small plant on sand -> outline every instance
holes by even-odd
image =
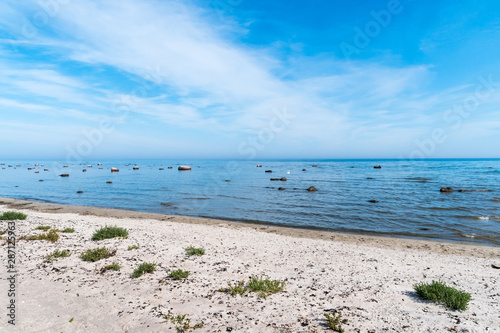
[[[245,281],[237,281],[234,286],[229,281],[228,284],[228,288],[220,288],[219,291],[227,293],[233,296],[239,295],[244,296],[248,290],[247,289],[245,285]]]
[[[432,281],[432,283],[426,283],[422,282],[414,285],[414,289],[418,297],[437,303],[443,303],[449,308],[462,311],[466,310],[471,299],[470,293],[464,292],[448,286],[444,283],[440,281]]]
[[[75,229],[73,228],[66,228],[60,232],[65,233],[74,233],[75,231]]]
[[[201,256],[205,254],[205,250],[202,248],[196,248],[192,246],[185,248],[185,250],[187,255],[190,256]]]
[[[109,270],[112,270],[117,271],[121,269],[121,266],[117,263],[114,262],[114,263],[107,265],[101,268],[100,273],[102,274]]]
[[[29,236],[25,239],[29,240],[46,240],[51,242],[55,242],[59,239],[59,235],[56,230],[53,229],[48,232],[49,233],[44,233],[39,235],[35,235]]]
[[[80,255],[80,258],[85,261],[91,262],[95,262],[99,260],[108,258],[115,255],[116,254],[116,250],[110,250],[104,247],[99,247],[101,248],[90,249],[84,252]]]
[[[259,297],[266,297],[272,294],[277,293],[283,291],[286,285],[285,281],[275,280],[270,280],[266,277],[265,279],[256,277],[257,276],[252,276],[247,286],[248,289],[254,292],[259,292]]]
[[[169,312],[167,315],[163,315],[163,316],[166,321],[167,324],[170,320],[170,322],[176,325],[176,329],[178,333],[182,333],[187,332],[187,331],[192,329],[193,330],[204,327],[204,323],[198,323],[193,326],[191,326],[191,319],[187,318],[187,314],[181,315],[174,315]]]
[[[149,263],[145,262],[141,264],[140,264],[138,268],[134,270],[134,271],[131,275],[132,278],[138,278],[142,276],[143,274],[148,273],[153,273],[156,269],[156,263]]]
[[[46,231],[52,228],[50,227],[52,226],[38,226],[34,229],[37,230],[41,230]]]
[[[133,246],[128,246],[128,250],[130,251],[131,250],[139,249],[139,246],[135,245],[131,245]]]
[[[169,277],[174,280],[179,280],[187,278],[189,275],[190,274],[189,271],[185,271],[181,269],[176,270],[172,271],[169,273]]]
[[[125,228],[121,228],[116,226],[105,226],[94,232],[93,237],[92,235],[92,240],[96,241],[106,239],[119,237],[122,238],[127,238],[128,236],[128,232]]]
[[[327,313],[324,314],[327,321],[327,326],[331,329],[336,332],[343,333],[344,331],[344,327],[343,329],[342,324],[346,324],[348,323],[348,319],[342,319],[342,314],[339,310],[339,312],[335,314],[335,313],[331,315]]]
[[[68,257],[71,255],[71,252],[67,250],[61,250],[63,251],[57,250],[54,251],[46,256],[46,259],[49,261],[53,261],[57,259],[57,258]]]
[[[25,220],[27,217],[27,215],[19,212],[15,212],[9,211],[10,212],[5,212],[1,215],[0,216],[0,220]]]
[[[277,293],[283,291],[286,285],[286,281],[275,280],[271,280],[267,278],[259,278],[255,276],[251,276],[249,282],[245,285],[244,281],[237,282],[234,286],[229,282],[228,283],[229,288],[222,288],[218,290],[227,293],[233,296],[239,295],[243,296],[247,291],[258,292],[260,297],[266,297],[272,294]]]
[[[6,230],[0,231],[0,235],[5,235],[3,234],[7,233],[8,229],[4,229]]]

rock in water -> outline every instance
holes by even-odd
[[[178,169],[180,171],[187,171],[191,170],[191,167],[189,166],[179,166]]]
[[[306,190],[310,192],[317,191],[317,189],[313,186],[311,186]]]
[[[117,168],[112,167],[111,170],[111,172],[119,172],[119,169]]]
[[[381,169],[381,166],[379,165],[374,166],[375,169]]]
[[[69,174],[60,174],[62,175],[58,175],[61,177],[69,177]]]
[[[452,187],[442,187],[440,190],[440,192],[449,193],[454,191]]]

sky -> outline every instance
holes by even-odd
[[[82,161],[103,158],[223,158],[253,160],[273,158],[327,159],[346,158],[500,158],[500,1],[350,0],[272,0],[182,0],[119,0],[97,1],[55,0],[26,1],[2,0],[0,7],[0,159],[52,159]]]

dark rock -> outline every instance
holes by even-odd
[[[492,264],[491,267],[495,269],[500,269],[500,265],[498,265]]]
[[[160,171],[164,170],[164,168],[159,168]]]
[[[69,177],[69,174],[60,174],[62,175],[58,175],[61,177]]]
[[[272,170],[267,170],[264,172],[268,173],[272,173]]]
[[[78,195],[79,194],[83,193],[83,191],[77,191]]]
[[[317,191],[317,189],[313,186],[311,186],[306,190],[310,192]]]
[[[445,193],[450,193],[454,191],[452,187],[442,187],[440,190],[440,192]]]
[[[281,191],[286,189],[283,187],[279,187],[278,190],[282,190]]]
[[[258,168],[262,167],[262,165],[258,164],[260,165],[257,165]]]
[[[381,169],[381,166],[379,165],[374,166],[375,169]]]
[[[111,172],[119,172],[119,169],[114,167],[112,167],[111,170]]]
[[[112,184],[112,181],[108,181],[105,183],[109,184]]]
[[[368,201],[371,203],[377,203],[380,201],[376,200],[373,199]]]
[[[83,169],[82,172],[87,172],[87,170],[85,169]]]
[[[306,171],[306,169],[302,169],[302,171]]]
[[[318,165],[312,165],[312,167],[318,167]]]
[[[278,181],[281,179],[277,178],[270,178],[271,181]]]
[[[48,169],[44,169],[44,171],[50,171]]]
[[[279,180],[282,181],[287,181],[287,178],[285,177],[283,177]]]
[[[168,169],[172,169],[174,167],[169,166]]]
[[[372,177],[368,177],[365,179],[374,179]]]
[[[226,180],[226,182],[230,182],[230,180]]]
[[[39,182],[43,182],[45,180],[39,180]]]
[[[139,170],[139,167],[135,166],[134,165],[133,170]]]
[[[178,167],[179,172],[180,171],[187,171],[191,170],[191,167],[189,166],[182,166],[184,165]]]

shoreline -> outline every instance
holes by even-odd
[[[223,226],[233,229],[249,229],[261,232],[301,238],[325,240],[349,243],[362,243],[367,245],[391,248],[407,248],[446,254],[454,254],[486,258],[496,258],[500,256],[500,247],[488,245],[454,241],[446,241],[410,238],[394,236],[386,236],[346,233],[324,230],[319,230],[297,227],[280,226],[247,222],[240,222],[217,219],[153,213],[111,208],[50,203],[5,197],[0,197],[0,206],[4,205],[13,209],[23,209],[46,213],[71,213],[85,216],[89,215],[99,217],[105,217],[139,219],[145,220],[149,219],[161,221],[173,221],[183,223],[213,226]]]

